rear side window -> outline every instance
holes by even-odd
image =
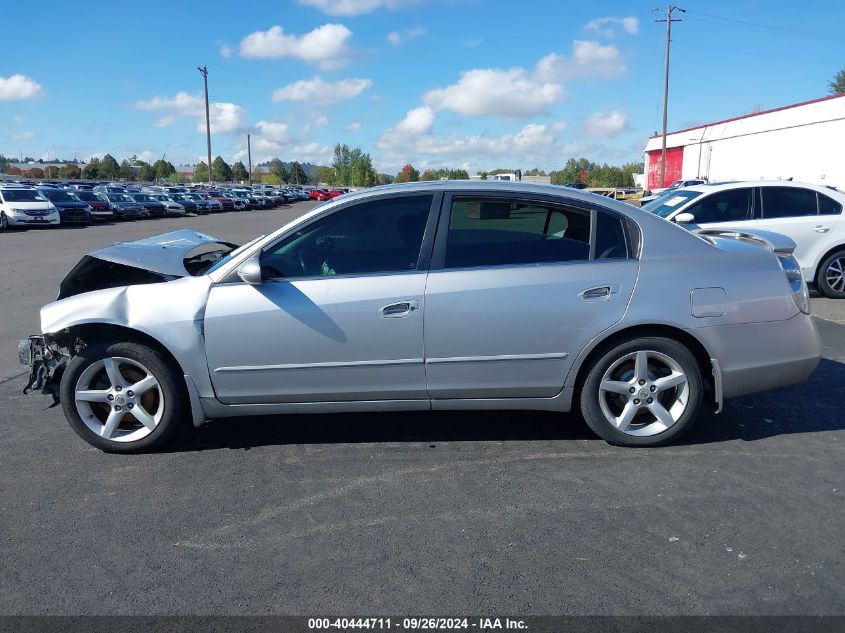
[[[586,211],[544,202],[486,198],[456,198],[453,202],[444,264],[448,268],[588,260],[590,256],[590,214]]]
[[[841,214],[842,210],[842,205],[841,205],[826,195],[819,193],[817,194],[818,200],[818,204],[819,214],[826,215]]]
[[[624,259],[628,257],[628,243],[622,219],[616,216],[602,212],[598,212],[596,218],[595,259]]]
[[[742,188],[718,192],[705,197],[686,210],[693,214],[696,224],[726,222],[747,220],[750,216],[752,193],[752,188]]]
[[[817,215],[817,201],[816,192],[812,190],[793,187],[762,187],[763,204],[762,215],[763,219],[777,218],[800,217]]]

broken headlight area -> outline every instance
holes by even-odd
[[[69,355],[56,344],[41,336],[34,335],[20,342],[18,348],[20,362],[30,368],[29,376],[23,392],[25,395],[31,391],[39,391],[44,394],[53,395],[54,405],[59,403],[59,384]]]

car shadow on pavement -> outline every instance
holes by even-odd
[[[587,440],[601,441],[590,430],[579,415],[528,411],[429,411],[398,413],[364,413],[258,416],[214,420],[186,436],[167,450],[174,452],[221,449],[242,449],[268,445],[415,442],[564,441]],[[700,445],[736,440],[755,441],[780,435],[845,430],[845,412],[841,405],[841,385],[845,383],[845,364],[823,358],[815,372],[806,383],[729,401],[721,415],[704,413],[691,431],[675,444]]]

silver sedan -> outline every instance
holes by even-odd
[[[59,300],[41,309],[41,334],[20,343],[21,361],[31,367],[29,388],[53,395],[62,405],[70,425],[84,440],[106,451],[125,452],[154,449],[170,439],[182,424],[202,425],[207,419],[259,414],[450,409],[580,411],[590,427],[606,441],[627,447],[670,443],[690,428],[705,408],[718,412],[726,399],[803,381],[820,361],[820,341],[811,317],[806,285],[793,255],[794,243],[778,234],[716,231],[695,234],[626,204],[567,188],[516,183],[452,181],[386,186],[344,196],[240,248],[210,236],[184,230],[137,242],[117,244],[85,256],[62,282]]]

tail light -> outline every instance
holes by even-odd
[[[794,256],[781,254],[777,256],[781,267],[785,274],[791,290],[794,301],[801,312],[810,315],[810,305],[808,288],[801,268]]]

